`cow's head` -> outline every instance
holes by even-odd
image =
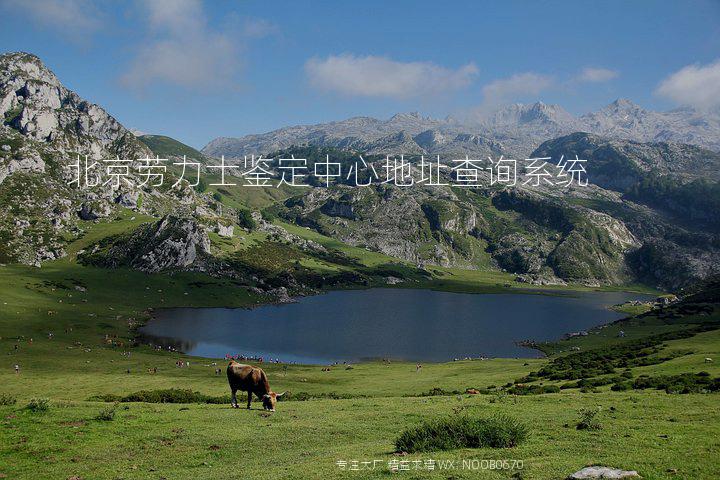
[[[264,395],[262,399],[263,406],[265,410],[275,411],[275,407],[276,405],[277,399],[281,398],[286,392],[278,394],[274,392],[270,392]]]

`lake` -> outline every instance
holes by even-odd
[[[388,358],[415,361],[449,361],[455,358],[476,357],[539,357],[539,351],[518,346],[515,342],[527,339],[539,341],[557,339],[566,333],[584,330],[622,318],[622,314],[609,310],[609,306],[634,299],[647,300],[650,296],[621,292],[576,292],[560,295],[504,294],[468,294],[412,289],[370,289],[337,291],[321,295],[301,298],[296,303],[263,306],[252,309],[204,308],[159,309],[141,332],[147,341],[176,347],[189,354],[220,359],[227,354],[239,354],[296,363],[327,364],[337,361],[357,362],[365,359]]]

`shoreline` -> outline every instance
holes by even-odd
[[[162,345],[162,351],[169,353],[176,353],[202,359],[215,360],[226,360],[222,356],[214,357],[189,354],[180,347],[185,341],[168,336],[140,332],[150,321],[157,320],[156,312],[179,309],[186,310],[212,309],[233,310],[253,310],[259,307],[278,306],[287,305],[299,302],[305,298],[346,291],[364,291],[374,289],[393,290],[398,289],[413,290],[421,292],[429,290],[451,294],[470,295],[502,295],[498,293],[484,293],[449,291],[444,289],[415,288],[408,286],[371,286],[363,288],[344,288],[319,291],[316,295],[304,295],[291,297],[290,301],[263,302],[252,305],[231,307],[217,306],[173,306],[151,307],[144,312],[147,316],[144,322],[135,326],[133,340],[136,344],[148,346]],[[416,360],[396,358],[390,358],[393,362],[410,364],[414,363],[437,364],[454,363],[460,361],[481,361],[495,359],[519,360],[523,359],[528,360],[549,358],[547,354],[543,349],[541,345],[556,343],[571,337],[571,332],[565,332],[556,338],[543,341],[535,341],[531,339],[515,340],[511,342],[516,346],[536,352],[538,356],[492,356],[486,355],[466,356],[444,360]],[[578,297],[582,294],[603,293],[611,293],[615,292],[650,296],[646,293],[626,290],[616,290],[612,291],[595,289],[583,291],[566,288],[561,292],[552,292],[547,296],[556,297]],[[365,358],[355,361],[345,360],[344,362],[336,360],[328,363],[298,362],[263,362],[276,364],[291,365],[326,366],[326,365],[371,363],[381,361],[388,357],[380,355],[376,357]],[[525,289],[513,289],[503,294],[530,295],[542,295],[548,292],[538,291],[529,291]],[[624,316],[603,323],[599,323],[582,331],[591,332],[629,317]],[[612,308],[614,304],[602,305],[602,309],[619,314],[623,313]],[[168,346],[173,347],[171,351],[165,350]]]

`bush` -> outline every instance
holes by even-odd
[[[166,389],[164,390],[146,390],[135,392],[121,398],[121,402],[169,403],[230,403],[230,397],[213,397],[187,389]]]
[[[17,400],[14,396],[8,394],[2,393],[4,394],[0,394],[0,406],[11,406],[16,404]]]
[[[139,391],[123,396],[112,394],[95,395],[88,398],[88,401],[118,402],[169,403],[176,403],[181,404],[185,403],[206,404],[229,404],[231,400],[230,395],[220,396],[211,396],[207,395],[187,389],[163,389],[161,390],[147,390]],[[287,392],[285,396],[281,397],[281,401],[304,401],[314,399],[339,399],[366,398],[366,395],[356,394],[344,394],[332,392],[320,393],[311,394],[307,392],[299,392],[295,393]],[[241,402],[248,400],[246,396],[243,392],[238,392],[238,401]]]
[[[637,389],[663,389],[668,393],[679,393],[683,394],[692,393],[703,393],[720,391],[720,377],[712,379],[707,372],[701,372],[696,374],[690,373],[686,373],[669,376],[665,375],[653,377],[643,376],[638,377],[632,384],[632,388]]]
[[[600,406],[596,409],[584,409],[584,408],[579,411],[580,415],[580,419],[576,427],[579,430],[598,430],[602,428],[602,426],[597,417],[600,411]]]
[[[49,410],[50,404],[49,399],[45,398],[37,398],[33,397],[29,402],[26,407],[29,410],[36,412],[44,412]]]
[[[709,323],[691,329],[669,332],[623,343],[585,351],[572,353],[555,358],[536,372],[531,372],[525,377],[519,379],[514,383],[527,383],[538,379],[559,380],[568,380],[589,379],[603,375],[616,374],[615,369],[625,369],[622,375],[628,378],[632,377],[632,372],[626,372],[628,368],[659,364],[690,353],[689,351],[675,351],[662,355],[663,342],[690,337],[698,333],[718,328],[714,325]],[[592,387],[597,385],[579,385]]]
[[[113,406],[102,409],[95,418],[96,420],[105,421],[111,421],[114,419],[117,407],[118,407],[118,403],[115,403]]]
[[[194,188],[198,193],[202,193],[206,191],[208,186],[207,182],[204,179],[200,178],[197,185]]]
[[[88,401],[119,402],[169,403],[198,403],[215,404],[230,403],[230,396],[210,396],[187,389],[162,389],[158,390],[145,390],[134,392],[125,396],[110,394],[95,395],[88,398]]]
[[[256,220],[255,222],[250,211],[246,209],[240,209],[237,213],[238,221],[238,225],[243,228],[249,231],[254,230],[257,226]]]
[[[541,385],[531,385],[517,384],[507,390],[509,394],[520,395],[531,395],[551,393],[556,393],[560,392],[561,387],[556,385],[549,385],[545,386]]]
[[[434,387],[426,392],[421,393],[420,396],[446,396],[459,395],[463,393],[458,390],[448,391],[443,389],[439,387]]]
[[[262,209],[261,214],[262,219],[266,221],[271,223],[277,219],[277,215],[273,212],[268,210],[263,210]]]
[[[425,422],[418,426],[405,430],[395,442],[396,450],[410,453],[463,448],[509,448],[519,445],[527,438],[529,431],[525,425],[508,416],[497,416],[485,418],[477,418],[463,415],[444,418]]]
[[[611,386],[611,390],[614,391],[625,391],[630,389],[632,385],[628,382],[620,382]]]

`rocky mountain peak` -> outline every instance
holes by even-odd
[[[635,103],[627,99],[619,98],[607,106],[598,113],[606,112],[614,115],[621,114],[632,114],[639,115],[645,113],[644,109]]]
[[[60,82],[52,71],[45,66],[38,56],[25,52],[11,52],[0,55],[0,79],[4,84],[10,77],[23,77],[27,79],[33,79],[54,86],[61,86]]]
[[[426,150],[432,150],[433,148],[445,143],[446,139],[444,135],[438,130],[431,129],[420,133],[414,137],[415,142],[419,145]]]
[[[644,111],[645,109],[636,103],[626,98],[619,98],[610,104],[613,108],[617,109],[632,110],[637,110]]]
[[[517,103],[498,109],[489,116],[485,123],[495,128],[511,126],[516,127],[527,124],[548,123],[562,125],[574,122],[575,118],[568,112],[558,105],[552,104],[546,104],[542,102],[537,102],[532,104],[525,104]]]
[[[136,137],[99,106],[85,100],[64,86],[51,70],[47,68],[37,56],[22,52],[0,54],[0,115],[3,119],[3,125],[12,129],[33,140],[50,144],[55,151],[62,154],[87,154],[96,158],[109,155],[120,155],[128,157],[148,156],[151,152],[135,138]]]
[[[422,119],[424,118],[419,112],[415,111],[416,112],[412,112],[398,113],[392,116],[390,119],[391,122],[400,120],[415,119]]]

